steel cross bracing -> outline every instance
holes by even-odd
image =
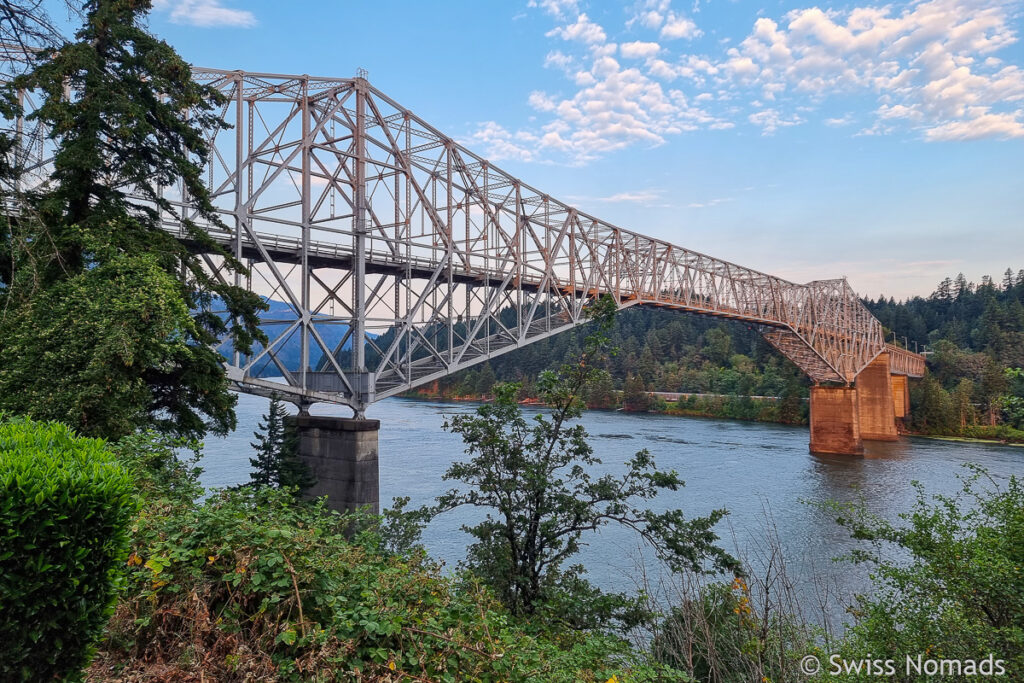
[[[450,139],[361,79],[333,79],[196,68],[193,75],[226,95],[222,118],[233,127],[215,133],[206,178],[228,230],[210,228],[210,234],[250,267],[248,277],[225,273],[218,256],[203,254],[211,273],[284,304],[263,319],[271,341],[248,356],[226,349],[229,376],[244,392],[281,394],[300,404],[323,401],[347,404],[360,416],[368,405],[585,322],[584,306],[597,295],[611,294],[621,307],[655,305],[755,323],[774,346],[818,382],[850,383],[885,347],[881,327],[843,278],[797,284],[613,226],[561,202],[512,177]],[[918,374],[918,356],[893,347],[909,374]],[[180,189],[167,188],[166,197],[184,207]],[[180,224],[169,216],[165,229],[182,235]]]

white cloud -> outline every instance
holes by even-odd
[[[568,41],[578,41],[588,44],[603,43],[606,39],[606,34],[601,26],[591,21],[585,13],[581,13],[578,17],[575,23],[556,28],[546,34],[548,37],[557,36]]]
[[[724,198],[716,198],[702,202],[695,202],[687,204],[685,208],[709,208],[724,203],[734,201],[734,198],[730,197]]]
[[[661,51],[661,46],[657,42],[652,42],[634,41],[636,42],[622,43],[619,47],[619,51],[624,58],[631,59],[644,59],[653,57]]]
[[[736,48],[730,49],[720,64],[731,77],[721,83],[728,87],[759,87],[760,97],[770,100],[789,89],[816,102],[832,95],[859,94],[877,98],[877,124],[863,130],[861,134],[886,134],[910,125],[921,129],[926,140],[964,139],[1017,136],[1024,98],[1024,71],[1014,65],[1007,66],[990,54],[1018,40],[1011,26],[1009,6],[1000,0],[927,0],[914,2],[898,13],[891,7],[859,7],[846,12],[826,12],[816,7],[788,12],[783,26],[764,16],[756,21],[750,35]],[[757,117],[762,124],[775,121],[769,113]]]
[[[661,27],[664,22],[670,6],[670,0],[640,0],[634,5],[632,17],[626,23],[626,28],[630,29],[638,24],[642,27],[655,30]]]
[[[575,62],[574,58],[561,52],[562,51],[555,50],[547,54],[544,63],[544,67],[556,67],[567,71]]]
[[[470,145],[483,145],[488,151],[488,155],[493,162],[508,159],[528,162],[538,160],[539,156],[537,152],[538,140],[534,135],[523,131],[512,133],[499,124],[493,121],[489,121],[481,124],[471,137]]]
[[[621,202],[642,203],[646,203],[660,199],[662,192],[655,190],[639,190],[641,191],[624,192],[618,193],[605,197],[597,198],[595,201],[615,203]]]
[[[577,204],[595,203],[629,203],[646,204],[650,205],[654,202],[661,202],[663,199],[663,189],[646,189],[620,192],[607,196],[589,196],[571,195],[564,198]],[[665,206],[665,204],[656,204],[659,206]]]
[[[678,39],[685,39],[690,40],[701,36],[702,32],[693,21],[686,17],[670,13],[661,29],[660,37],[671,40]]]
[[[170,13],[170,20],[175,23],[192,25],[199,27],[222,27],[226,26],[248,28],[256,25],[257,21],[253,13],[246,10],[233,9],[222,6],[219,0],[155,0],[153,4],[154,9],[158,11],[166,11]]]
[[[560,18],[567,15],[578,13],[578,0],[529,0],[528,7],[535,8],[540,7],[553,16]]]
[[[812,7],[756,18],[745,38],[734,41],[714,40],[711,53],[693,53],[687,42],[703,35],[695,23],[666,0],[636,0],[623,28],[628,40],[620,42],[613,26],[598,24],[569,0],[531,0],[558,20],[548,37],[566,42],[548,54],[543,64],[563,71],[567,91],[530,92],[528,102],[537,115],[537,125],[515,133],[486,123],[474,136],[501,156],[537,161],[556,157],[579,164],[631,145],[661,145],[671,136],[694,130],[725,130],[738,126],[754,126],[767,136],[816,118],[831,128],[847,127],[853,135],[888,135],[903,131],[933,141],[1024,137],[1024,69],[1001,51],[1018,40],[1015,22],[1021,11],[1008,0],[903,0],[905,4],[867,5],[841,10]],[[848,112],[838,118],[819,114],[828,100],[833,98]]]
[[[487,146],[489,155],[495,158],[514,158],[522,160],[537,160],[543,152],[556,152],[574,164],[581,164],[610,152],[635,144],[659,145],[665,142],[666,136],[705,127],[727,128],[730,123],[715,118],[697,106],[692,105],[681,90],[667,89],[637,68],[624,66],[612,56],[615,50],[609,50],[610,43],[596,43],[588,46],[589,66],[569,75],[578,89],[567,97],[540,91],[531,92],[527,101],[533,109],[551,118],[536,130],[512,133],[494,122],[483,124],[473,136],[475,141]],[[658,47],[655,43],[638,45],[626,43],[621,47],[624,56],[653,54]],[[621,193],[608,201],[642,201],[655,198],[641,193]]]
[[[775,109],[767,108],[749,115],[748,120],[753,124],[761,127],[764,135],[772,135],[781,127],[785,127],[797,125],[803,121],[796,115],[788,118]]]
[[[606,153],[635,144],[661,145],[666,137],[713,123],[717,120],[699,107],[691,105],[681,90],[668,90],[636,68],[624,68],[614,58],[603,56],[595,58],[589,71],[590,81],[571,96],[558,100],[551,112],[555,118],[545,126],[541,141],[542,145],[569,153],[577,163],[583,163]],[[549,96],[533,98],[535,104],[546,106],[555,100]]]
[[[921,118],[921,113],[916,109],[900,104],[894,105],[883,105],[875,111],[879,119],[900,119],[917,120]]]
[[[679,75],[677,67],[661,59],[651,59],[647,61],[646,66],[649,75],[662,80],[669,81],[676,79]]]
[[[854,121],[854,117],[849,114],[842,117],[828,118],[824,120],[825,125],[832,127],[841,127],[850,125]]]
[[[997,114],[981,113],[968,120],[954,121],[931,128],[925,134],[926,139],[935,141],[974,140],[985,138],[1024,138],[1024,122],[1018,119],[1019,114]]]

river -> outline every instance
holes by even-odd
[[[691,517],[725,507],[730,513],[717,530],[725,548],[758,564],[769,528],[773,530],[804,608],[811,612],[824,583],[846,599],[869,588],[865,569],[832,560],[857,546],[827,512],[812,503],[863,499],[870,510],[891,519],[910,509],[916,497],[911,481],[920,481],[928,493],[955,494],[961,487],[957,475],[966,475],[963,465],[972,461],[985,466],[997,482],[1013,474],[1024,475],[1024,448],[908,437],[894,443],[867,442],[864,457],[811,455],[808,451],[807,427],[591,410],[582,418],[595,452],[609,471],[622,471],[624,462],[640,449],[649,449],[660,469],[676,469],[687,483],[683,490],[659,494],[652,508],[678,507]],[[445,416],[474,410],[474,405],[389,399],[372,406],[367,417],[380,419],[380,488],[383,507],[395,496],[410,496],[412,506],[428,503],[454,483],[441,479],[449,464],[464,456],[460,437],[442,430]],[[209,438],[204,448],[202,483],[208,487],[228,486],[248,480],[251,436],[268,405],[267,399],[240,394],[238,406],[238,429],[225,438]],[[651,567],[649,553],[641,552],[633,532],[608,527],[590,536],[581,557],[592,581],[605,589],[634,591],[641,566]],[[423,542],[432,557],[453,568],[463,556],[468,537],[459,527],[481,518],[475,511],[454,511],[434,521],[424,532]],[[313,414],[349,416],[351,410],[318,404]],[[842,621],[840,602],[827,609],[834,621]]]

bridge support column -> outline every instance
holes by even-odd
[[[909,381],[907,375],[891,375],[891,381],[894,412],[895,418],[900,421],[904,420],[910,414],[910,400]]]
[[[894,441],[899,438],[895,420],[893,389],[890,371],[889,353],[883,352],[858,374],[855,385],[857,390],[861,435],[863,439],[872,440]]]
[[[309,497],[327,496],[329,508],[340,511],[352,510],[370,504],[373,513],[379,513],[378,433],[380,420],[301,415],[292,418],[299,440],[298,453],[301,460],[309,466],[317,482],[304,493]]]
[[[859,455],[863,452],[857,389],[853,387],[812,386],[810,393],[810,449],[811,453]]]

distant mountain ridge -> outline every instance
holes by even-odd
[[[260,313],[260,320],[281,322],[265,322],[259,326],[272,342],[290,326],[297,316],[292,304],[267,297],[261,297],[269,306],[268,310]],[[274,347],[277,358],[288,369],[294,371],[300,367],[301,345],[298,328]],[[317,330],[327,346],[332,350],[337,348],[347,334],[349,326],[343,323],[323,323],[317,325]],[[280,371],[268,356],[260,361],[252,374],[257,377],[280,376]],[[318,366],[324,355],[319,345],[311,338],[310,343],[310,364],[314,369]],[[234,353],[234,347],[231,341],[227,339],[218,350],[225,359],[231,359]],[[214,299],[212,307],[222,318],[226,317],[219,300]],[[351,339],[347,339],[338,351],[346,352],[351,350]],[[256,344],[253,349],[253,354],[259,354],[263,349],[262,345]],[[367,333],[371,337],[377,336]]]

